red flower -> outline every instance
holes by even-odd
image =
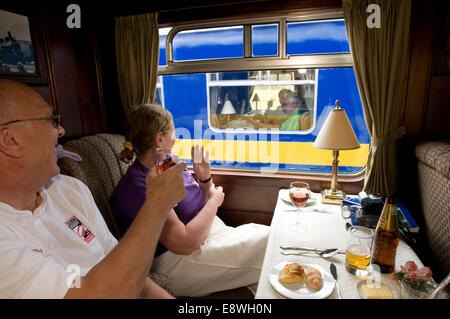
[[[403,272],[404,276],[408,278],[412,281],[415,282],[419,282],[427,280],[431,278],[432,274],[431,269],[428,267],[424,267],[420,269],[418,269],[418,267],[414,261],[409,261],[405,263],[405,266],[400,266],[402,272]]]

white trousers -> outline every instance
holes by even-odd
[[[172,291],[175,296],[182,296],[191,297],[204,296],[219,291],[243,287],[257,283],[259,278],[270,228],[264,225],[250,223],[236,227],[227,226],[216,215],[209,234],[204,244],[190,255],[177,255],[168,251],[154,259],[151,271],[165,275],[170,278]]]

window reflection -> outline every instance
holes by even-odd
[[[214,73],[209,75],[210,122],[213,127],[219,129],[278,129],[282,131],[307,131],[312,129],[315,107],[316,69],[299,69],[297,70],[273,70],[259,71]]]

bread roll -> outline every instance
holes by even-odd
[[[286,264],[281,271],[279,278],[279,281],[283,283],[294,283],[299,282],[303,280],[305,276],[305,272],[303,268],[299,264],[295,263],[289,263],[291,264]]]
[[[312,274],[306,278],[306,283],[307,285],[315,290],[320,290],[322,286],[323,281],[321,276],[316,274]]]
[[[317,269],[313,267],[308,267],[305,271],[305,276],[307,277],[312,274],[316,274],[321,276],[321,272]]]
[[[305,272],[306,282],[307,285],[315,290],[320,290],[322,286],[323,282],[322,276],[320,271],[317,269],[313,267],[308,267]]]

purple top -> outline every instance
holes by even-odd
[[[145,200],[146,192],[146,184],[145,179],[148,173],[149,169],[143,165],[140,161],[136,159],[119,182],[117,186],[114,194],[112,203],[114,212],[118,218],[119,226],[124,234],[134,220]],[[182,172],[184,179],[184,184],[186,191],[186,195],[184,199],[178,203],[174,209],[178,217],[185,225],[197,215],[204,205],[204,194],[188,170],[186,169]],[[159,243],[158,244],[155,255],[158,256],[168,249]]]

